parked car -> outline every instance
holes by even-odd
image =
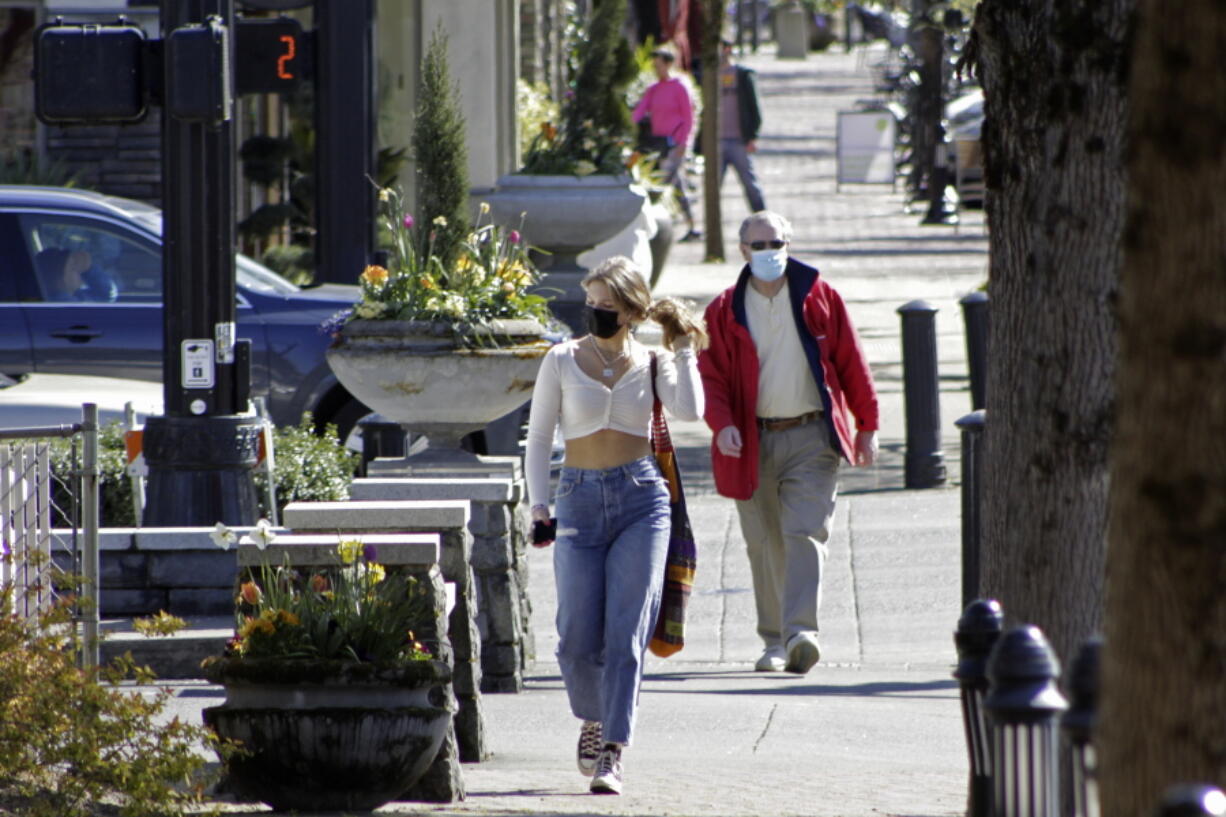
[[[161,382],[163,369],[161,211],[141,202],[76,189],[29,186],[0,186],[0,374],[16,378],[32,373],[90,375]],[[357,301],[358,287],[332,284],[308,288],[298,287],[241,253],[236,263],[238,336],[252,342],[252,394],[265,396],[271,416],[278,425],[298,423],[304,411],[311,411],[319,423],[336,423],[344,434],[369,410],[337,383],[323,355],[331,339],[319,329],[324,320]],[[56,294],[54,278],[68,266],[85,266],[74,292]]]

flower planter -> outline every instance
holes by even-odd
[[[441,688],[451,679],[448,667],[440,661],[426,660],[388,667],[350,662],[226,658],[206,663],[205,678],[226,688],[226,702],[204,710],[204,720],[221,738],[241,742],[243,751],[225,760],[228,783],[235,793],[267,804],[277,811],[371,810],[400,797],[422,776],[437,755],[452,716],[450,709],[433,703],[446,697]]]
[[[337,378],[349,392],[381,415],[427,437],[429,445],[424,456],[431,461],[463,462],[477,458],[459,448],[459,439],[515,409],[530,398],[541,359],[550,346],[543,326],[532,320],[505,320],[479,326],[412,321],[353,320],[343,326],[337,341],[327,352],[327,359]]]
[[[522,216],[522,231],[526,241],[545,252],[534,256],[534,260],[545,275],[538,289],[554,298],[551,306],[556,316],[577,331],[581,331],[578,314],[585,297],[579,284],[584,272],[576,260],[578,255],[617,234],[638,216],[646,199],[646,192],[632,184],[629,176],[593,175],[581,177],[516,173],[505,175],[498,180],[496,192],[488,197],[495,223],[518,227]]]

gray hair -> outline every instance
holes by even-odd
[[[751,226],[755,224],[769,224],[777,230],[783,240],[790,242],[793,234],[793,229],[790,221],[780,214],[767,210],[760,210],[745,218],[740,227],[739,236],[740,243],[746,243],[746,236]]]

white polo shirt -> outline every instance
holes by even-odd
[[[800,341],[791,308],[788,284],[785,280],[784,286],[771,298],[762,295],[750,284],[746,286],[746,313],[749,331],[755,344],[759,361],[759,377],[756,416],[764,418],[789,418],[820,410],[822,406],[819,392]]]

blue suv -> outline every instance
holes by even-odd
[[[65,188],[0,185],[0,374],[16,378],[29,373],[92,375],[160,382],[163,376],[161,211],[142,202]],[[337,423],[343,439],[369,409],[339,385],[326,362],[324,353],[332,339],[319,328],[328,318],[358,300],[358,287],[331,284],[301,289],[246,256],[236,256],[238,336],[252,343],[252,394],[265,396],[271,417],[279,425],[297,424],[306,410],[313,413],[318,423]]]

